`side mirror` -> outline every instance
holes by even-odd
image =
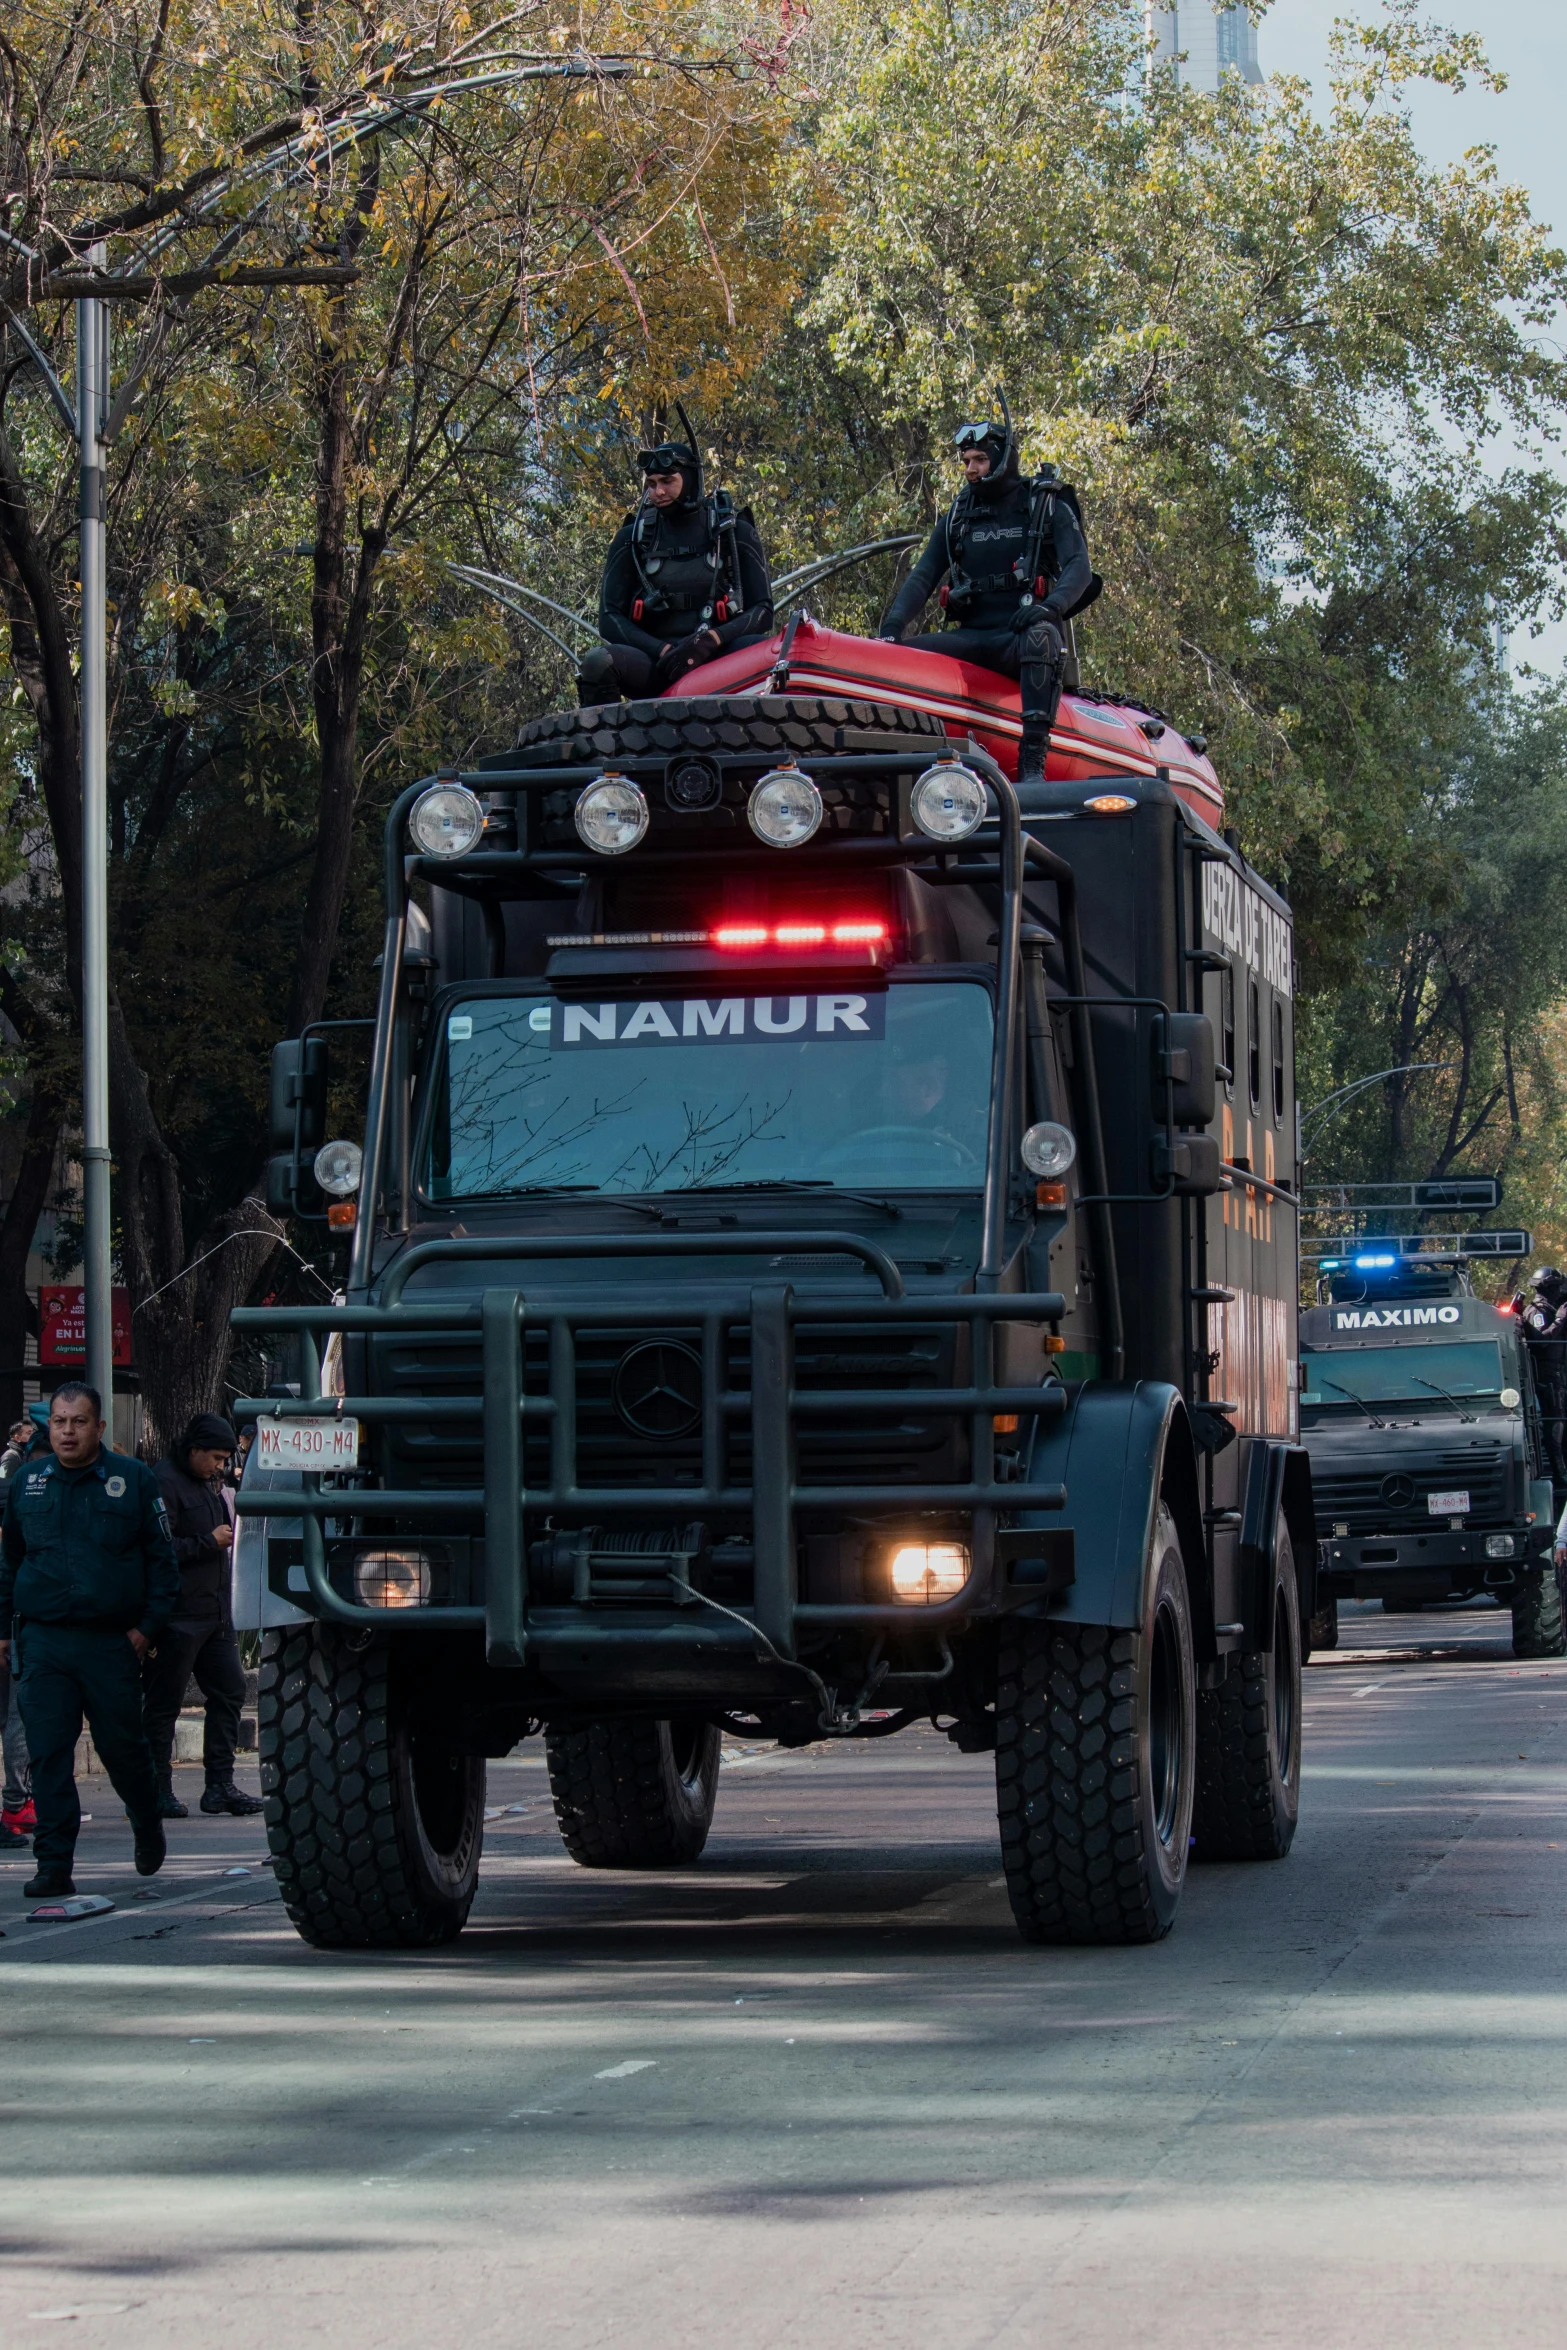
[[[1209,1197],[1222,1191],[1223,1181],[1218,1138],[1204,1135],[1182,1136],[1172,1148],[1161,1139],[1154,1143],[1152,1155],[1152,1176],[1156,1186],[1172,1185],[1174,1195],[1184,1197]]]
[[[274,1214],[321,1214],[324,1204],[312,1171],[314,1158],[325,1137],[328,1081],[328,1054],[325,1038],[311,1036],[279,1042],[272,1052],[269,1112],[270,1137],[274,1154],[267,1163],[266,1204]]]
[[[269,1118],[273,1150],[292,1152],[297,1148],[302,1163],[324,1142],[328,1083],[328,1058],[325,1038],[315,1036],[278,1042],[272,1052]]]
[[[1179,1127],[1203,1128],[1213,1122],[1217,1109],[1215,1036],[1207,1016],[1201,1013],[1177,1013],[1156,1017],[1153,1028],[1153,1113],[1162,1122],[1166,1114],[1166,1080],[1173,1084],[1173,1123]]]

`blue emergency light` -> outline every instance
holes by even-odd
[[[1396,1256],[1387,1254],[1357,1256],[1354,1260],[1355,1269],[1384,1269],[1393,1267],[1397,1262]]]

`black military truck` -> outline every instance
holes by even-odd
[[[1530,1253],[1528,1234],[1474,1234],[1436,1247],[1411,1237],[1365,1237],[1322,1257],[1318,1267],[1320,1302],[1301,1315],[1302,1434],[1311,1456],[1320,1551],[1318,1645],[1334,1645],[1339,1598],[1378,1598],[1391,1613],[1487,1593],[1511,1609],[1514,1654],[1531,1657],[1564,1653],[1561,1597],[1552,1559],[1557,1508],[1530,1359],[1515,1313],[1474,1296],[1466,1267],[1477,1258]]]
[[[1171,1926],[1189,1858],[1275,1859],[1292,1840],[1299,1787],[1301,1623],[1316,1607],[1309,1463],[1296,1441],[1297,1226],[1289,913],[1159,772],[1015,787],[988,753],[907,706],[782,694],[627,704],[534,724],[510,755],[405,789],[386,820],[384,946],[362,1147],[324,1131],[334,1033],[320,1025],[276,1050],[274,1201],[354,1228],[343,1303],[245,1311],[241,1325],[300,1346],[300,1396],[250,1400],[262,1437],[241,1497],[242,1547],[265,1562],[240,1601],[264,1632],[260,1728],[268,1834],[289,1915],[317,1945],[433,1945],[462,1929],[479,1875],[486,1763],[541,1729],[564,1843],[583,1865],[630,1869],[689,1864],[709,1832],[725,1729],[790,1745],[936,1722],[963,1752],[994,1751],[1001,1850],[1019,1928],[1033,1942],[1148,1942]]]

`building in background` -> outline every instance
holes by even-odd
[[[1263,78],[1258,61],[1256,28],[1243,5],[1213,6],[1209,0],[1180,0],[1178,5],[1165,7],[1148,0],[1146,19],[1150,39],[1155,45],[1155,62],[1180,60],[1175,69],[1183,86],[1216,93],[1224,72],[1234,70],[1245,83],[1260,84]]]

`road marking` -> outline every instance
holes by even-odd
[[[655,2069],[657,2060],[641,2060],[631,2059],[594,2074],[596,2080],[617,2080],[624,2079],[648,2069]]]

